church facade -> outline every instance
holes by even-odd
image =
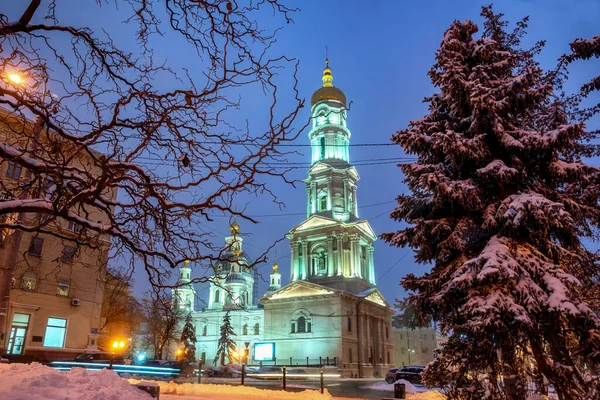
[[[180,272],[180,287],[174,291],[179,304],[190,308],[196,325],[198,358],[202,358],[207,365],[213,365],[223,317],[229,312],[239,349],[248,349],[248,364],[307,365],[335,365],[343,376],[360,377],[383,376],[394,364],[394,343],[391,318],[394,312],[376,287],[373,245],[377,237],[367,221],[358,218],[357,183],[359,176],[349,157],[350,131],[347,126],[346,98],[343,92],[333,85],[333,77],[327,61],[322,80],[322,86],[311,97],[312,126],[309,135],[312,151],[312,161],[306,180],[306,219],[288,232],[291,253],[290,282],[282,287],[278,263],[273,266],[268,291],[259,300],[255,277],[248,267],[248,259],[242,247],[243,241],[237,221],[232,224],[222,257],[225,261],[218,266],[211,280],[208,306],[201,310],[193,310],[194,288],[189,284],[190,272],[186,265]],[[258,352],[256,345],[266,344],[271,353],[266,357]]]

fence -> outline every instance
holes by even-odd
[[[337,366],[337,357],[330,357],[326,357],[312,358],[307,357],[305,358],[275,358],[272,360],[259,361],[258,364],[255,360],[253,364],[247,364],[250,366],[256,366],[260,367],[265,366],[276,366],[299,367],[314,367],[333,366]]]

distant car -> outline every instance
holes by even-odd
[[[399,369],[396,373],[395,380],[403,379],[413,384],[421,384],[422,382],[421,375],[426,367],[423,366],[410,366],[404,367]]]
[[[396,374],[399,369],[400,368],[392,368],[391,370],[390,368],[386,374],[385,381],[389,384],[394,383],[396,380]]]
[[[282,378],[283,371],[281,367],[271,366],[263,366],[258,369],[256,377],[262,379],[278,379]]]
[[[289,375],[290,380],[291,379],[295,379],[300,380],[308,379],[308,376],[302,376],[307,374],[307,372],[303,369],[291,369],[286,371],[286,375],[290,374]]]
[[[121,365],[126,363],[122,355],[114,354],[107,352],[95,352],[91,353],[83,353],[78,355],[72,362],[91,363],[110,363],[112,357],[113,364]]]

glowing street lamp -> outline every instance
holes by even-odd
[[[114,341],[112,345],[113,349],[113,352],[111,352],[111,358],[109,367],[112,371],[113,367],[114,355],[116,351],[117,351],[120,349],[122,350],[125,346],[125,342],[123,341]]]
[[[10,83],[14,85],[20,85],[24,84],[25,80],[23,76],[19,73],[15,72],[8,72],[6,75]]]

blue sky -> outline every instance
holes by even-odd
[[[352,133],[351,143],[389,143],[390,136],[399,129],[404,129],[410,120],[421,118],[427,111],[421,99],[435,92],[427,75],[443,33],[453,21],[471,19],[478,23],[481,6],[490,3],[478,1],[438,0],[417,1],[306,0],[286,3],[292,6],[296,4],[301,10],[293,15],[294,23],[285,25],[272,49],[273,54],[282,54],[299,60],[299,92],[309,102],[311,94],[320,87],[326,45],[334,77],[334,84],[343,90],[352,105],[348,115],[348,126]],[[495,9],[506,14],[506,18],[513,23],[524,16],[530,15],[529,33],[523,44],[527,46],[539,40],[547,40],[546,47],[538,59],[544,68],[552,68],[560,55],[569,50],[568,44],[578,37],[591,37],[600,33],[600,0],[505,0],[496,2]],[[262,218],[257,226],[240,220],[241,230],[245,237],[245,250],[252,256],[257,255],[305,218],[305,191],[303,183],[296,188],[274,179],[270,187],[286,205],[284,210],[261,198],[240,198],[240,205],[248,201],[248,214],[277,216]],[[399,168],[392,164],[357,167],[360,177],[358,195],[359,214],[370,221],[376,233],[397,230],[400,225],[388,218],[394,198],[405,190]],[[410,249],[392,248],[379,240],[375,243],[375,262],[379,288],[390,303],[406,294],[399,285],[400,278],[411,272],[419,274],[426,271],[428,266],[415,265]],[[85,7],[91,3],[72,0],[60,0],[58,11],[62,18],[77,26],[88,26],[95,30],[105,28],[126,48],[135,50],[136,45],[122,19],[115,16],[111,5],[98,9],[94,8],[93,17]],[[189,69],[192,74],[201,74],[201,67],[187,56],[188,46],[179,38],[169,35],[157,40],[156,57],[167,59],[173,66]],[[237,113],[238,124],[248,119],[251,127],[264,126],[267,104],[255,91],[244,91],[242,101],[243,106]],[[399,146],[351,147],[350,161],[382,159],[405,156]],[[574,63],[566,90],[573,90],[600,70],[600,60]],[[289,243],[285,240],[276,247],[284,285],[289,279]],[[219,218],[210,226],[218,240],[228,232],[227,218]],[[9,2],[7,13],[17,19],[26,2]],[[289,162],[310,162],[309,148],[300,148],[301,154],[288,157]],[[138,271],[135,292],[140,295],[147,286],[142,271]],[[277,28],[281,22],[267,14],[261,22],[265,28]],[[258,266],[265,279],[260,285],[261,295],[266,289],[270,265]],[[295,170],[290,177],[304,180],[307,171]],[[308,144],[307,130],[296,140],[297,144]],[[309,107],[304,107],[299,125],[309,118]],[[207,298],[206,286],[198,285],[200,298]],[[289,74],[282,74],[281,83],[285,86],[291,83]],[[283,98],[279,105],[284,109],[293,105]],[[589,126],[600,127],[597,118]],[[155,82],[168,88],[168,82]],[[380,206],[363,207],[386,202]]]

